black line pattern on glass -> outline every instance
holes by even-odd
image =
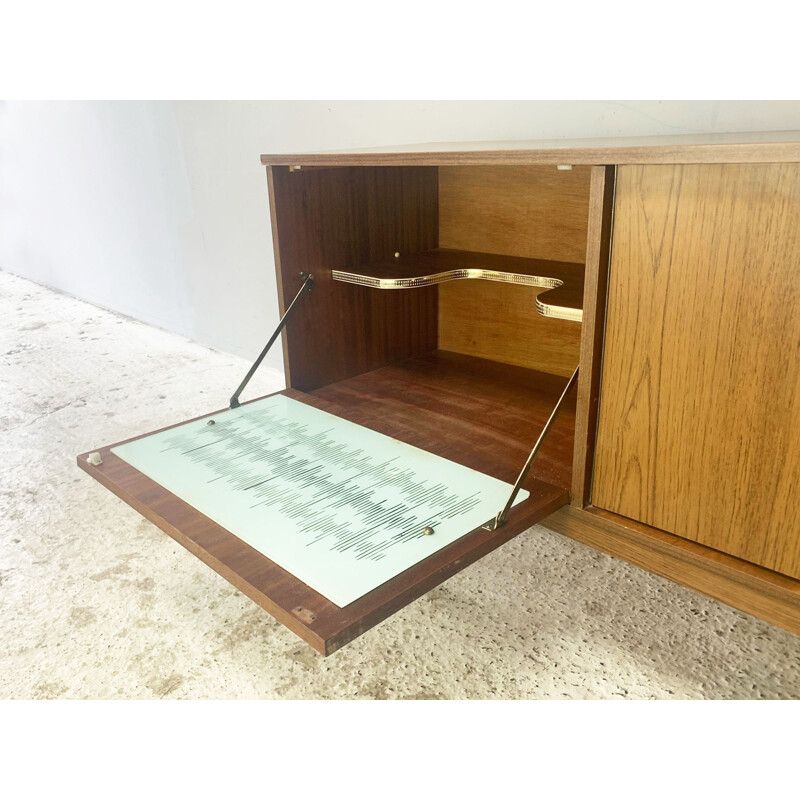
[[[355,559],[381,560],[390,548],[424,536],[422,530],[471,511],[481,502],[480,491],[464,496],[441,482],[421,480],[412,469],[397,465],[398,457],[383,460],[331,436],[333,428],[314,433],[307,424],[285,420],[279,411],[263,406],[216,419],[216,425],[182,429],[165,438],[164,452],[173,451],[192,462],[208,469],[213,475],[209,482],[224,481],[240,500],[246,499],[252,509],[269,505],[294,522],[302,533],[309,535],[306,547],[323,543],[333,552],[349,552]]]

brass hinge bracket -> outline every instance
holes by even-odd
[[[239,396],[249,382],[285,326],[296,307],[300,299],[306,292],[310,292],[313,288],[314,280],[312,275],[301,271],[300,276],[303,281],[301,287],[280,320],[277,327],[264,348],[233,395],[230,400],[230,408],[233,409],[240,406]]]
[[[508,514],[520,490],[522,484],[526,478],[536,457],[553,425],[555,420],[563,406],[566,396],[576,381],[579,370],[579,365],[573,372],[539,436],[513,487],[510,495],[505,505],[493,519],[481,526],[484,530],[495,531],[506,523]]]

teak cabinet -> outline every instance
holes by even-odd
[[[578,378],[522,486],[531,493],[496,529],[478,528],[343,609],[338,607],[101,447],[101,466],[79,456],[79,465],[202,559],[316,648],[331,653],[450,576],[537,522],[775,623],[800,633],[800,427],[800,133],[665,139],[460,145],[333,153],[261,156],[267,174],[281,311],[285,311],[311,273],[315,288],[297,308],[282,336],[288,396],[513,484],[573,370],[580,364]]]

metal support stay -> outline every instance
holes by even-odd
[[[506,523],[508,513],[515,500],[523,482],[526,478],[536,457],[564,403],[566,396],[577,379],[579,369],[578,365],[572,374],[540,434],[512,489],[511,493],[505,505],[496,517],[481,527],[487,530],[496,530]]]
[[[279,336],[297,305],[300,299],[307,291],[310,292],[313,287],[314,280],[312,274],[300,273],[303,282],[300,289],[286,310],[279,322],[277,327],[264,348],[248,372],[236,391],[230,399],[230,408],[233,409],[240,406],[239,397],[262,362],[264,358],[272,346]]]

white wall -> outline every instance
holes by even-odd
[[[465,141],[800,129],[800,102],[554,101],[200,102],[7,103],[0,106],[0,268],[184,335],[219,350],[254,358],[278,319],[266,183],[258,154],[439,141]],[[280,349],[275,347],[265,365],[280,368]]]

